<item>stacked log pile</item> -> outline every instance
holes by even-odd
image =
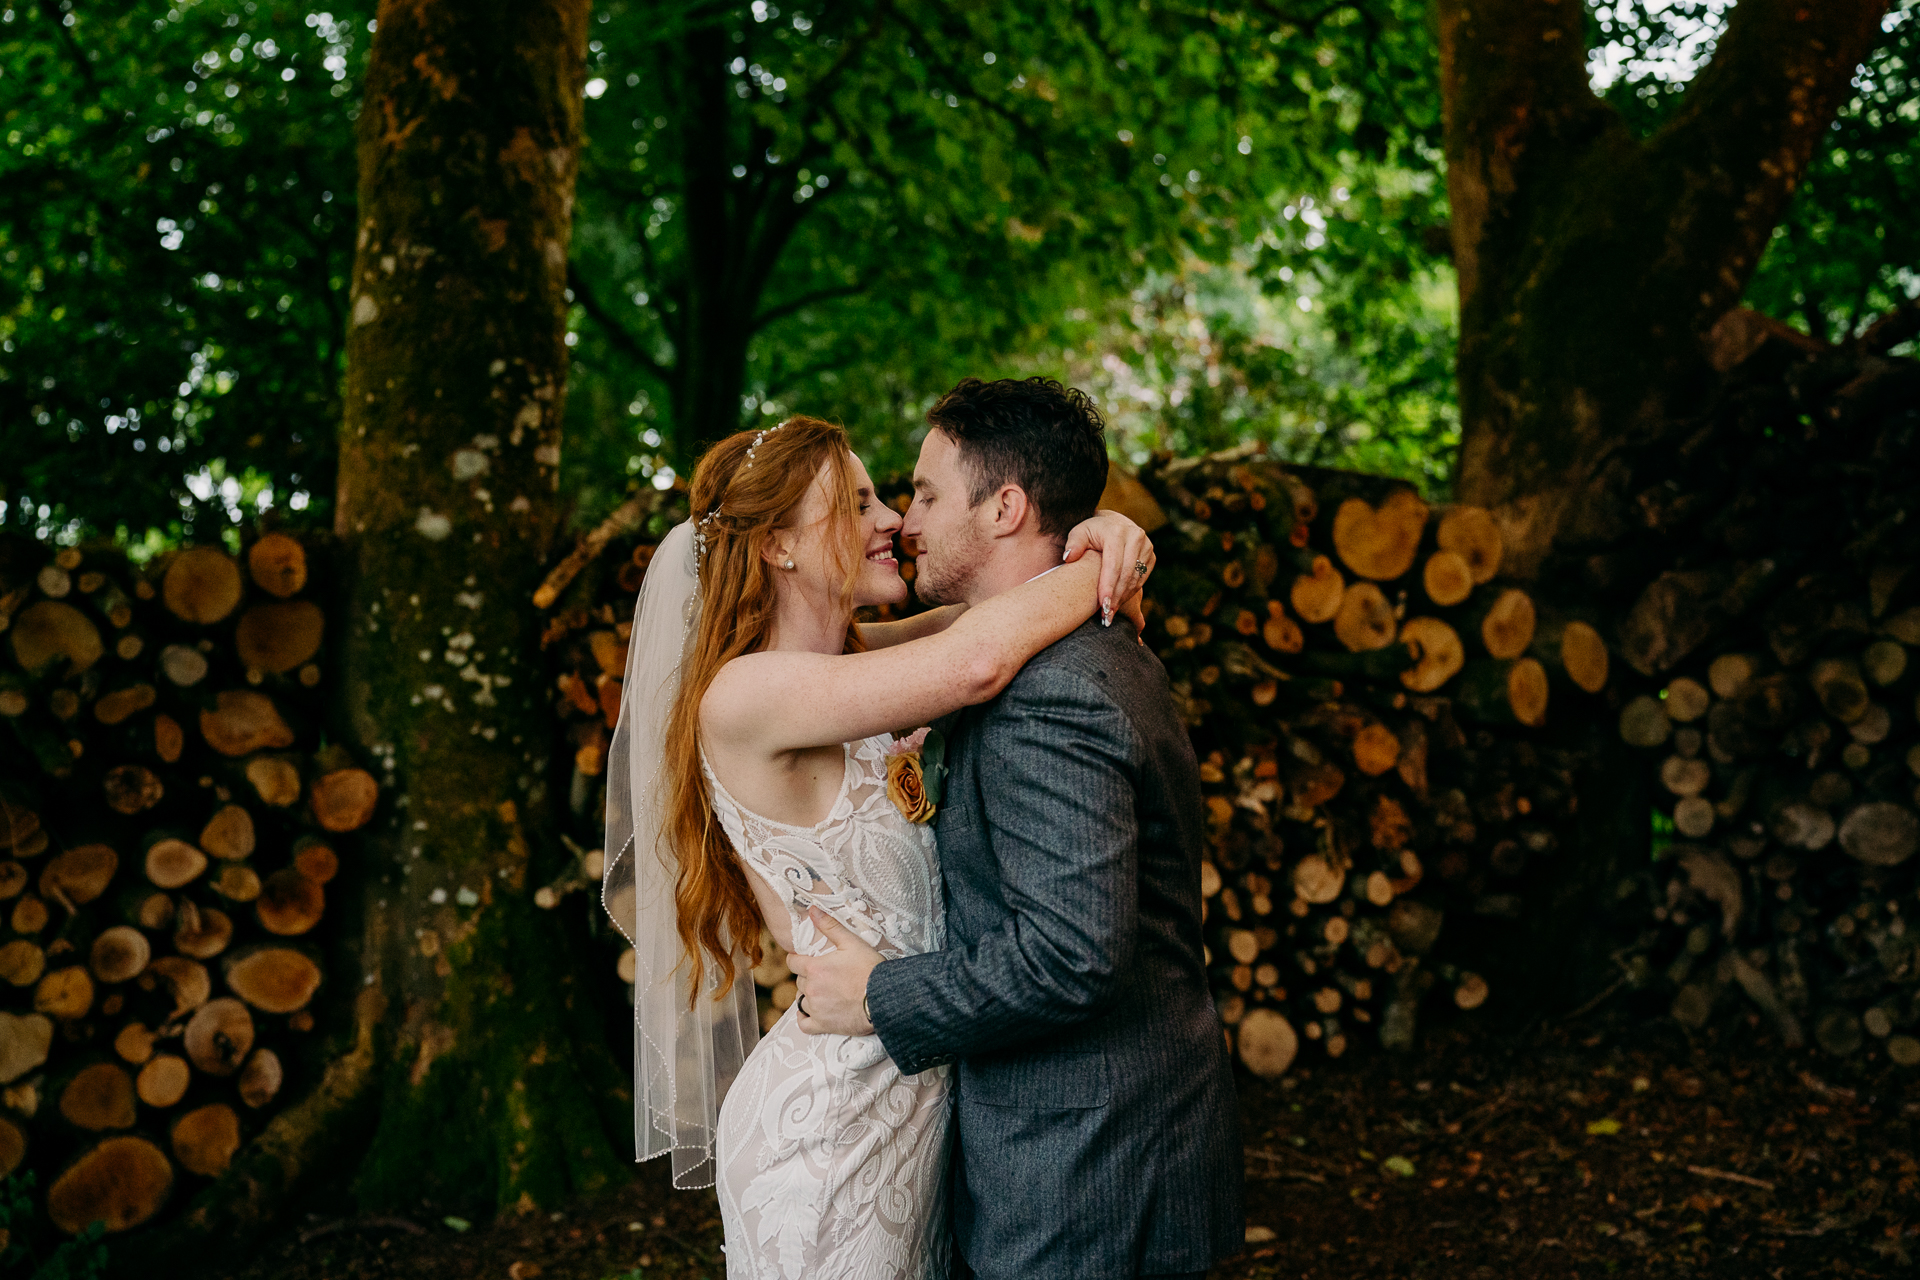
[[[1528,864],[1552,857],[1574,810],[1573,767],[1538,732],[1556,702],[1588,703],[1608,683],[1609,653],[1592,622],[1542,610],[1527,590],[1500,579],[1501,535],[1483,510],[1430,508],[1409,485],[1343,473],[1285,469],[1242,452],[1198,460],[1159,462],[1137,481],[1118,476],[1108,501],[1155,525],[1160,567],[1150,585],[1148,641],[1166,664],[1194,738],[1208,804],[1207,938],[1218,1003],[1242,1061],[1264,1075],[1283,1072],[1301,1043],[1336,1058],[1361,1038],[1407,1049],[1428,993],[1468,1010],[1488,999],[1489,983],[1442,940],[1519,918]],[[635,594],[668,516],[599,541],[591,567],[555,587],[546,634],[575,824],[576,864],[540,894],[549,907],[598,878],[606,744],[616,719]],[[766,938],[766,959],[755,973],[768,1022],[795,996],[784,959]],[[611,968],[630,981],[633,957],[610,932]],[[910,496],[897,484],[885,496],[902,508]]]
[[[1501,536],[1486,512],[1472,507],[1432,509],[1408,484],[1337,472],[1275,466],[1243,450],[1199,460],[1162,460],[1140,476],[1147,494],[1172,520],[1155,535],[1161,563],[1150,587],[1147,640],[1164,662],[1194,738],[1208,810],[1207,939],[1217,1002],[1241,1061],[1260,1075],[1283,1072],[1302,1044],[1337,1058],[1363,1037],[1399,1050],[1412,1046],[1419,1009],[1430,993],[1466,1010],[1489,997],[1487,978],[1463,966],[1445,940],[1461,923],[1518,919],[1523,905],[1516,888],[1530,861],[1551,857],[1574,810],[1573,766],[1537,732],[1559,703],[1590,706],[1609,680],[1608,651],[1592,621],[1545,611],[1524,588],[1500,580]]]
[[[71,1234],[100,1219],[113,1232],[147,1223],[225,1167],[314,1067],[299,1045],[315,1023],[309,1006],[324,977],[319,945],[329,886],[350,850],[344,838],[370,819],[380,790],[374,778],[334,750],[321,750],[328,620],[309,581],[306,547],[286,534],[267,533],[237,558],[218,546],[189,547],[137,571],[111,549],[54,549],[15,540],[0,547],[0,1174],[33,1169],[47,1222]]]
[[[605,866],[604,824],[607,753],[620,710],[623,679],[637,596],[658,541],[685,512],[678,492],[662,495],[648,490],[632,499],[580,540],[575,550],[557,566],[535,596],[534,606],[548,612],[541,643],[547,659],[560,747],[556,769],[567,802],[562,837],[573,857],[555,879],[535,890],[535,905],[551,911],[581,893],[569,908],[583,911],[586,932],[610,953],[605,973],[624,985],[627,1003],[632,1004],[635,955],[601,908],[599,889]]]
[[[1818,351],[1751,318],[1719,397],[1686,429],[1687,447],[1658,458],[1627,450],[1616,469],[1616,489],[1641,515],[1636,533],[1587,565],[1599,588],[1624,578],[1619,653],[1643,681],[1619,713],[1618,731],[1658,775],[1660,835],[1637,979],[1668,984],[1674,1017],[1691,1028],[1736,1012],[1749,1015],[1791,1046],[1810,1041],[1837,1057],[1883,1052],[1901,1065],[1920,1065],[1920,859],[1920,562],[1920,365],[1856,352]],[[1633,564],[1663,566],[1650,583],[1620,571]]]

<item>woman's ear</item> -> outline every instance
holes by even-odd
[[[777,570],[787,570],[795,567],[790,534],[785,530],[777,530],[762,544],[761,559],[771,568]]]

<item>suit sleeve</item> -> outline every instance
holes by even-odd
[[[1088,1019],[1103,1006],[1130,957],[1137,930],[1137,829],[1133,726],[1098,682],[1056,667],[1024,671],[987,713],[981,736],[992,757],[992,781],[981,805],[1009,913],[1005,922],[974,945],[885,961],[874,970],[868,986],[869,1009],[881,1041],[902,1071],[910,1074],[956,1059],[1021,1043]]]

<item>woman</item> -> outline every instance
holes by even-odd
[[[902,1078],[875,1037],[803,1036],[790,1008],[759,1043],[753,985],[745,974],[763,924],[784,947],[806,954],[827,949],[807,910],[817,904],[887,955],[918,953],[942,946],[943,914],[932,834],[888,800],[886,758],[899,731],[995,696],[1028,659],[1084,622],[1115,591],[1096,554],[1079,559],[970,610],[952,606],[884,626],[857,627],[853,610],[907,598],[892,548],[900,517],[879,501],[839,427],[799,416],[769,430],[733,435],[703,457],[692,482],[692,517],[661,544],[641,593],[609,776],[608,848],[619,851],[607,882],[607,906],[636,947],[636,1122],[641,1160],[672,1150],[675,1186],[718,1185],[731,1280],[920,1280],[945,1274],[946,1068]],[[1068,548],[1110,546],[1109,565],[1152,564],[1152,548],[1134,524],[1109,512],[1073,531]]]

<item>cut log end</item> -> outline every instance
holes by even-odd
[[[1574,684],[1587,693],[1599,693],[1605,688],[1609,674],[1610,661],[1607,647],[1599,632],[1587,623],[1575,620],[1567,623],[1561,635],[1561,660],[1563,668]]]
[[[141,1101],[151,1107],[164,1109],[176,1105],[185,1097],[192,1080],[192,1072],[189,1062],[175,1054],[159,1054],[146,1061],[135,1081],[135,1089]]]
[[[254,822],[248,811],[240,805],[228,804],[219,809],[200,832],[199,847],[213,857],[228,860],[240,860],[249,857],[257,846]]]
[[[1397,626],[1392,606],[1378,586],[1371,582],[1355,582],[1346,589],[1334,619],[1334,634],[1350,653],[1369,652],[1385,648],[1395,640]]]
[[[151,947],[144,933],[133,927],[122,925],[106,929],[95,938],[90,951],[90,966],[95,977],[104,983],[111,984],[129,981],[145,971],[151,959]]]
[[[1461,1010],[1472,1010],[1484,1004],[1490,992],[1488,982],[1479,975],[1471,973],[1463,973],[1454,991],[1454,1002]]]
[[[77,608],[56,600],[40,600],[29,606],[13,619],[7,633],[15,659],[26,672],[45,672],[58,679],[78,674],[91,668],[106,651],[97,625]]]
[[[245,769],[247,780],[264,803],[276,808],[287,808],[300,798],[302,790],[299,772],[292,763],[280,757],[262,756],[249,761]]]
[[[1240,1058],[1250,1072],[1264,1079],[1278,1078],[1287,1071],[1298,1052],[1298,1037],[1292,1026],[1284,1016],[1271,1008],[1257,1007],[1245,1012],[1236,1030]]]
[[[161,1208],[172,1188],[173,1171],[164,1153],[146,1139],[133,1136],[114,1136],[93,1147],[56,1179],[48,1190],[46,1212],[59,1230],[75,1235],[94,1222],[102,1222],[109,1233],[123,1231],[147,1221]]]
[[[1496,521],[1487,509],[1474,506],[1458,506],[1443,512],[1436,533],[1436,541],[1441,548],[1459,554],[1471,568],[1474,584],[1485,584],[1497,575],[1504,553],[1504,541]]]
[[[255,583],[270,594],[282,598],[296,594],[305,586],[308,571],[304,548],[297,540],[283,533],[268,533],[253,544],[248,553],[248,569]]]
[[[1475,584],[1471,568],[1466,559],[1456,552],[1441,549],[1428,558],[1422,572],[1422,586],[1428,598],[1436,605],[1443,607],[1458,605],[1468,598]]]
[[[202,907],[188,900],[182,900],[174,936],[175,949],[183,955],[203,960],[212,958],[222,953],[230,943],[233,931],[232,919],[218,908]]]
[[[256,1110],[269,1104],[278,1093],[283,1082],[284,1073],[279,1057],[271,1049],[262,1047],[256,1050],[248,1059],[238,1081],[238,1090],[244,1105]]]
[[[358,829],[371,819],[378,801],[379,786],[366,770],[350,768],[329,772],[316,780],[311,790],[310,805],[316,819],[325,830],[338,833]]]
[[[325,629],[324,615],[319,606],[310,601],[301,600],[255,605],[243,613],[235,633],[236,652],[247,668],[279,674],[294,670],[318,653]]]
[[[209,864],[206,856],[194,846],[176,838],[165,838],[155,842],[148,850],[145,857],[145,872],[148,880],[158,888],[169,890],[177,889],[189,883],[201,874]]]
[[[297,865],[274,873],[267,878],[254,904],[256,914],[261,924],[268,932],[281,936],[296,936],[308,932],[323,918],[325,905],[321,884],[308,877]]]
[[[1335,513],[1332,532],[1334,547],[1342,562],[1362,577],[1384,582],[1401,576],[1411,568],[1429,515],[1429,507],[1411,488],[1394,490],[1377,509],[1359,497],[1345,499]]]
[[[1316,556],[1312,563],[1311,572],[1297,577],[1290,590],[1290,601],[1296,614],[1308,623],[1324,623],[1330,621],[1339,613],[1345,593],[1345,579],[1326,556]]]
[[[1536,610],[1531,595],[1518,588],[1508,588],[1497,595],[1480,622],[1480,636],[1488,654],[1497,659],[1513,659],[1521,657],[1532,645],[1537,624]]]
[[[253,1045],[254,1026],[251,1014],[242,1002],[227,996],[207,1002],[198,1008],[187,1025],[183,1039],[183,1049],[195,1068],[209,1075],[221,1077],[232,1075],[242,1064]]]
[[[226,1103],[214,1103],[191,1110],[174,1123],[170,1137],[175,1156],[187,1171],[206,1176],[216,1176],[226,1170],[240,1144],[240,1129],[238,1115]]]
[[[200,545],[180,552],[169,566],[162,582],[161,595],[166,608],[177,617],[189,623],[208,625],[226,618],[241,601],[243,586],[238,565],[222,548]]]
[[[131,1127],[136,1119],[134,1082],[124,1067],[117,1063],[105,1062],[88,1066],[75,1075],[61,1091],[58,1106],[62,1117],[79,1128],[93,1132]]]
[[[1418,693],[1430,693],[1436,691],[1461,670],[1465,662],[1464,648],[1456,631],[1446,622],[1430,617],[1408,619],[1399,636],[1416,654],[1415,665],[1400,674],[1400,678],[1405,688]]]
[[[287,947],[265,947],[245,953],[229,963],[226,972],[227,986],[250,1005],[267,1013],[279,1014],[290,1013],[305,1006],[320,985],[322,975],[318,966],[304,954]]]
[[[118,856],[110,846],[103,844],[86,844],[71,849],[57,856],[44,867],[39,882],[40,893],[47,897],[64,897],[67,902],[79,906],[93,901],[105,891],[118,867]]]
[[[231,757],[247,755],[255,751],[279,749],[293,745],[295,736],[271,700],[263,694],[244,690],[226,690],[216,695],[216,707],[200,712],[200,726],[207,743],[221,754]]]

